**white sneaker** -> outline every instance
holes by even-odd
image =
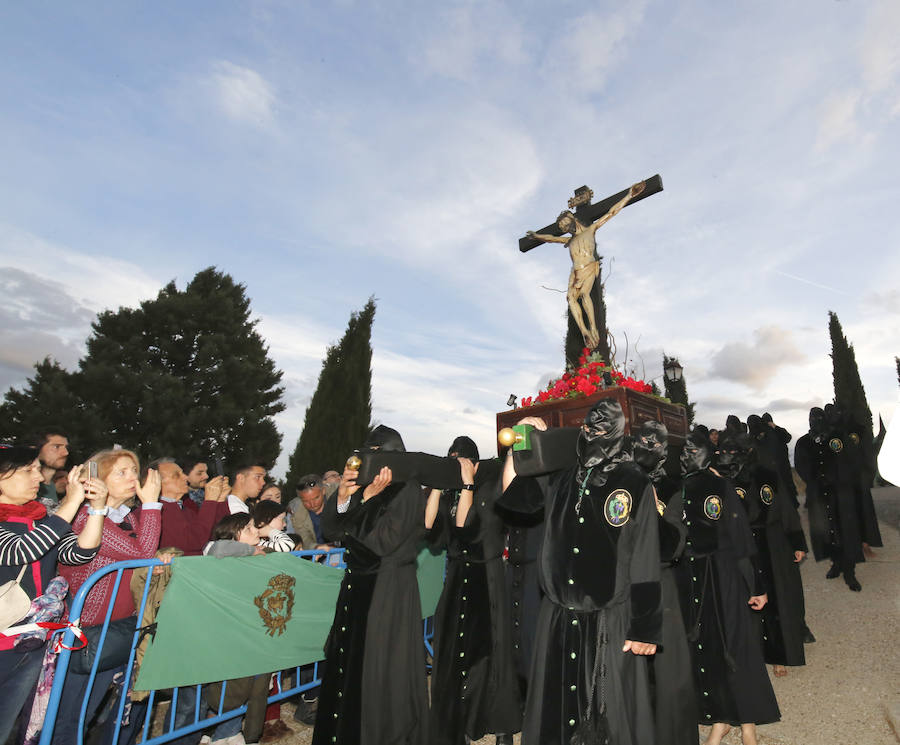
[[[211,741],[210,745],[247,745],[244,738],[243,734],[239,732],[239,733],[228,737],[213,741]]]

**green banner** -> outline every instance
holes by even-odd
[[[323,659],[323,647],[332,622],[343,571],[288,554],[274,553],[263,556],[217,559],[210,557],[181,557],[174,560],[172,577],[158,612],[155,638],[147,648],[134,689],[151,690],[229,679],[276,671]],[[423,550],[418,557],[418,572],[423,618],[433,614],[442,588],[444,555]]]

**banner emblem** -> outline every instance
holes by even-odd
[[[770,485],[764,484],[760,490],[760,498],[763,503],[767,505],[771,505],[773,501],[774,497],[774,491]]]
[[[829,441],[829,446],[832,451],[836,453],[840,453],[843,449],[843,443],[839,438],[835,437]]]
[[[274,636],[283,634],[287,623],[292,617],[292,611],[295,601],[293,589],[296,582],[295,578],[285,574],[279,574],[270,579],[266,590],[254,599],[254,603],[259,609],[259,614],[267,630],[267,635]]]

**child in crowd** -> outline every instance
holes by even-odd
[[[251,515],[259,536],[259,545],[268,550],[279,552],[288,552],[295,549],[295,542],[285,533],[286,521],[286,512],[284,507],[278,502],[267,500],[261,500],[252,510]]]
[[[266,553],[260,544],[260,534],[249,513],[235,513],[224,518],[217,523],[213,529],[212,539],[203,550],[203,554],[220,558],[240,556],[247,556]]]

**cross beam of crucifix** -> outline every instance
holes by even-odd
[[[629,194],[629,188],[593,204],[589,203],[589,195],[586,203],[581,203],[583,196],[591,193],[588,187],[584,186],[574,191],[576,196],[570,199],[570,207],[574,207],[575,218],[584,225],[590,225],[608,212],[610,208]],[[657,174],[644,181],[645,186],[642,192],[631,199],[627,204],[630,205],[663,190],[661,176]],[[533,236],[524,236],[518,240],[520,252],[526,252],[546,242]],[[555,221],[535,233],[562,236],[564,232]]]

